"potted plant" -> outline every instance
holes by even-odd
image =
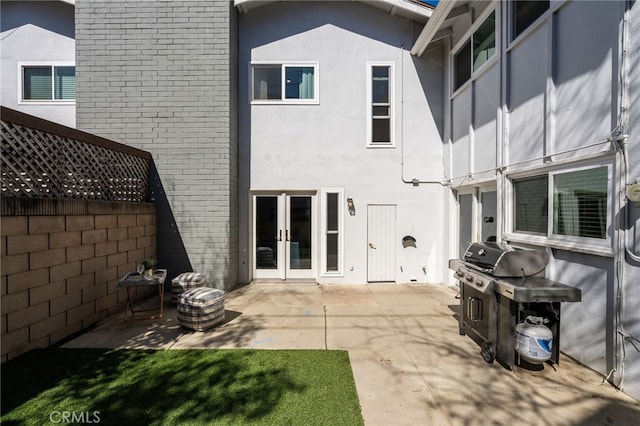
[[[153,272],[155,267],[157,263],[157,260],[152,257],[151,258],[147,258],[142,261],[143,267],[144,265],[144,270],[143,277],[147,279],[152,279],[153,277]]]

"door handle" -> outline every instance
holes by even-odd
[[[374,249],[376,249],[376,246],[372,243],[368,243],[369,248]]]
[[[277,238],[277,241],[282,241],[282,230],[279,230],[279,234]]]
[[[286,241],[290,241],[289,236],[289,230],[286,230]]]

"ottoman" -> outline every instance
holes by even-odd
[[[178,296],[184,292],[191,289],[206,286],[207,282],[207,278],[203,274],[195,272],[185,272],[172,279],[171,284],[171,290],[172,294],[171,301],[172,304],[177,304]]]
[[[182,326],[197,331],[203,331],[224,321],[225,315],[225,309],[224,305],[226,293],[222,290],[205,287],[188,290],[178,296],[177,317],[177,322]]]

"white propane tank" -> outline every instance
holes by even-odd
[[[553,335],[552,331],[542,323],[549,321],[541,317],[529,316],[524,321],[516,326],[515,340],[516,339],[515,349],[520,355],[522,359],[531,363],[538,364],[542,363],[550,359],[552,355]]]

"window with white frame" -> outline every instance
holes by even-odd
[[[530,177],[512,179],[514,201],[513,228],[515,232],[544,236],[551,238],[587,238],[601,240],[607,240],[607,225],[610,221],[609,214],[609,166],[605,165],[569,171],[557,171]]]
[[[482,22],[476,29],[466,43],[455,53],[453,58],[454,80],[454,91],[458,89],[470,79],[473,73],[494,56],[496,48],[495,9]]]
[[[322,271],[323,275],[342,275],[343,241],[343,189],[323,189],[323,220],[322,220],[324,236],[322,243],[323,248]]]
[[[512,23],[511,30],[512,39],[515,39],[534,23],[541,16],[549,9],[550,4],[549,0],[513,0],[511,6]]]
[[[368,111],[367,146],[372,147],[386,147],[394,145],[393,83],[394,80],[392,63],[368,63],[368,72],[367,109]]]
[[[75,102],[76,92],[75,66],[71,65],[29,64],[20,64],[20,77],[21,85],[20,100],[26,102]]]
[[[253,103],[318,103],[318,63],[252,63],[251,68],[251,98]]]

